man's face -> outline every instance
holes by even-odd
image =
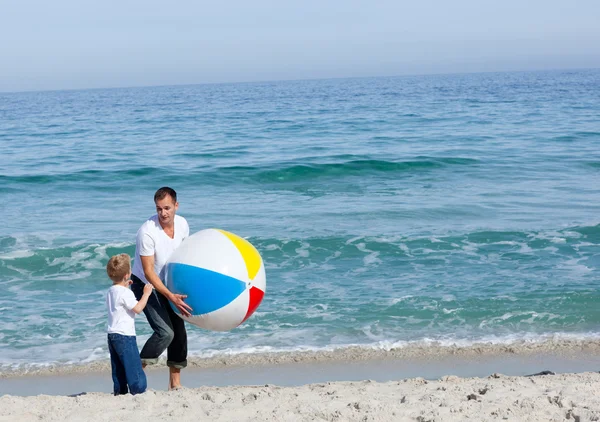
[[[162,199],[158,200],[155,202],[157,214],[160,222],[162,226],[169,226],[173,224],[175,215],[178,208],[178,202],[177,204],[169,194]]]

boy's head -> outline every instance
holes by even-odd
[[[114,283],[119,283],[125,280],[124,278],[128,277],[131,271],[130,257],[127,253],[123,253],[118,255],[112,256],[109,260],[106,268],[108,276]]]

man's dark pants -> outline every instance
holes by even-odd
[[[140,353],[142,363],[150,365],[157,363],[159,357],[167,348],[167,366],[175,368],[183,368],[187,366],[187,335],[184,320],[175,313],[166,297],[154,290],[150,296],[144,312],[149,323],[154,332],[144,345]],[[143,294],[144,283],[136,276],[132,274],[131,278],[133,282],[131,289],[139,302]]]

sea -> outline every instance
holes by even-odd
[[[108,362],[105,297],[110,284],[104,269],[109,256],[120,253],[134,254],[136,231],[154,212],[153,193],[163,185],[178,191],[179,213],[187,219],[192,233],[208,228],[223,228],[249,240],[260,253],[266,266],[267,286],[265,298],[252,318],[229,332],[209,332],[188,324],[190,359],[285,352],[298,354],[349,349],[390,351],[417,345],[424,348],[477,347],[482,344],[551,346],[561,341],[600,342],[600,70],[583,70],[410,76],[11,93],[0,93],[0,372]],[[143,314],[135,318],[140,347],[152,333]]]

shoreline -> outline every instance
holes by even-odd
[[[379,348],[364,346],[351,346],[315,351],[290,351],[224,354],[208,357],[192,356],[188,358],[188,369],[213,369],[250,366],[266,366],[292,364],[355,362],[382,360],[442,360],[450,357],[473,358],[502,358],[508,356],[523,356],[550,355],[567,359],[574,354],[600,358],[600,340],[584,340],[552,339],[545,341],[537,341],[531,342],[522,340],[507,344],[483,342],[466,346],[454,345],[442,345],[436,341],[429,344],[409,344],[403,347]],[[0,368],[0,379],[29,376],[46,376],[110,372],[110,361],[108,358],[87,363],[67,364],[53,364],[23,368]],[[162,355],[158,366],[165,365],[166,359]]]
[[[292,361],[289,356],[274,358],[272,362],[265,361],[230,364],[212,360],[208,362],[190,363],[182,373],[183,384],[189,388],[273,385],[293,387],[326,382],[357,382],[365,380],[387,382],[403,379],[419,378],[434,380],[447,376],[470,377],[486,377],[497,372],[508,376],[525,376],[550,371],[556,374],[594,372],[600,370],[600,353],[571,349],[570,352],[519,353],[509,352],[489,354],[461,353],[448,353],[444,355],[415,355],[400,357],[382,354],[367,358],[360,354],[361,359],[347,359],[347,355],[338,356],[335,360],[306,356],[304,360]],[[56,396],[95,392],[109,393],[112,389],[110,363],[103,363],[91,366],[79,366],[47,371],[32,372],[0,378],[0,395],[24,396],[47,395]],[[166,391],[167,370],[164,361],[153,367],[147,368],[148,388],[158,391]]]

